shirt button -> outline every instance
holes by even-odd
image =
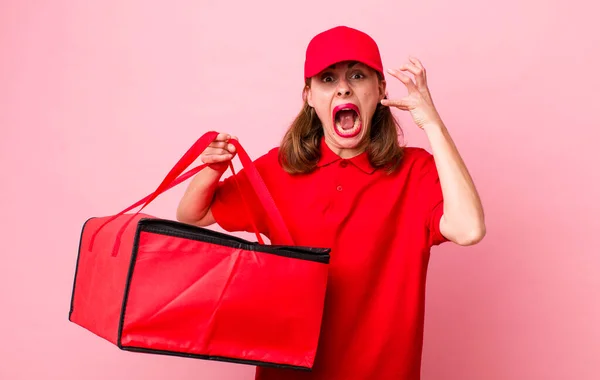
[[[342,186],[337,186],[337,191],[342,191]]]
[[[344,168],[348,165],[348,162],[344,160],[342,160],[340,164],[341,167]]]

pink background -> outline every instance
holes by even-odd
[[[0,157],[2,222],[0,292],[0,379],[252,379],[253,367],[179,358],[124,352],[67,320],[80,228],[88,217],[115,213],[152,190],[196,138],[210,129],[236,134],[254,159],[276,144],[301,104],[303,52],[311,35],[340,23],[366,30],[379,42],[386,68],[401,65],[411,53],[422,59],[427,69],[433,96],[476,181],[486,207],[488,235],[480,245],[468,248],[446,245],[434,250],[429,273],[423,379],[600,379],[600,250],[597,246],[600,184],[598,89],[600,85],[600,33],[594,9],[585,9],[574,1],[505,1],[494,3],[471,0],[398,2],[384,1],[220,2],[180,1],[161,6],[146,1],[40,2],[3,0],[0,7]],[[148,210],[158,217],[173,218],[183,185],[158,199]],[[429,148],[424,135],[401,113],[408,144]],[[390,78],[390,95],[404,96],[402,84]]]

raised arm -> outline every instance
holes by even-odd
[[[410,62],[403,65],[398,70],[390,69],[389,73],[401,81],[408,88],[408,96],[398,100],[382,100],[382,104],[395,107],[410,112],[417,126],[424,130],[429,140],[437,169],[444,200],[443,215],[440,221],[440,232],[448,239],[460,245],[470,245],[475,244],[482,240],[486,232],[483,208],[474,183],[448,131],[434,105],[428,88],[425,69],[419,60],[411,57]],[[407,72],[413,74],[414,80],[410,77],[402,72]]]

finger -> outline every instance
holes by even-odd
[[[400,67],[400,70],[405,71],[407,71],[414,75],[416,82],[417,86],[420,87],[424,86],[425,82],[423,71],[415,65],[411,63],[406,63]]]
[[[404,63],[400,68],[400,70],[409,72],[416,76],[422,74],[422,70],[412,63]]]
[[[232,159],[233,155],[229,154],[208,154],[202,156],[202,161],[207,164],[211,164],[230,161]]]
[[[233,152],[231,152],[225,148],[208,148],[201,154],[206,155],[224,155],[233,154]]]
[[[236,153],[236,149],[234,145],[230,143],[228,143],[226,149],[229,153],[233,154]]]
[[[235,153],[236,149],[234,145],[230,143],[226,142],[211,142],[213,143],[209,144],[209,148],[222,150],[231,153]]]
[[[221,149],[226,149],[228,144],[226,141],[218,141],[220,142],[215,141],[210,144],[209,145],[210,148]]]
[[[409,60],[425,74],[426,72],[424,66],[420,60],[415,57],[411,56],[410,55]]]
[[[416,88],[415,84],[410,77],[404,74],[398,70],[392,69],[388,69],[388,73],[395,77],[403,83],[410,90],[416,90]]]
[[[420,60],[415,57],[410,56],[409,59],[415,66],[421,70],[423,78],[425,83],[427,83],[427,72],[424,66]]]
[[[387,106],[396,107],[403,110],[410,110],[411,108],[411,103],[405,99],[393,100],[388,99],[384,99],[380,101],[382,105]]]
[[[219,133],[215,139],[212,141],[219,142],[227,142],[231,137],[231,135],[227,133]]]
[[[230,153],[235,154],[236,152],[236,148],[233,144],[229,143],[226,148]],[[234,140],[238,141],[238,138],[235,136],[229,136],[231,137],[227,140]]]
[[[228,141],[224,143],[219,147],[225,149],[227,152],[235,155],[236,151],[237,151],[234,144],[229,143],[230,140],[236,140],[236,142],[238,138],[235,136],[228,136],[227,140]]]

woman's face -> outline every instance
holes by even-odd
[[[329,147],[342,158],[348,158],[358,155],[363,151],[373,115],[378,104],[385,94],[385,81],[380,81],[375,70],[361,63],[353,62],[343,62],[332,66],[311,78],[310,86],[304,90],[308,104],[314,108],[323,126],[325,139]]]

